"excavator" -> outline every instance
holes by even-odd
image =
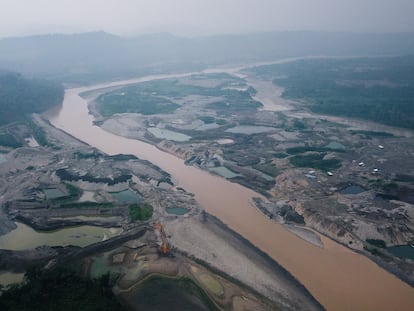
[[[154,225],[155,229],[159,230],[162,239],[162,243],[160,247],[159,246],[159,251],[162,256],[172,256],[171,249],[168,242],[167,237],[164,230],[162,225],[159,223],[154,223]]]

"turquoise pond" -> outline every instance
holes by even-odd
[[[6,160],[6,154],[2,153],[0,153],[0,163],[6,162],[7,158]]]
[[[407,258],[413,260],[414,260],[414,247],[413,247],[410,245],[401,245],[403,246],[398,246],[388,247],[387,250],[395,256],[401,258]]]
[[[113,192],[109,193],[114,197],[114,199],[121,203],[138,203],[142,201],[142,197],[140,196],[136,193],[128,189],[127,189],[120,192]]]
[[[183,215],[189,212],[189,210],[185,208],[179,207],[175,207],[171,208],[167,208],[167,212],[170,214],[179,215]]]

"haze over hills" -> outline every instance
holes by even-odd
[[[414,34],[414,0],[379,1],[375,0],[151,0],[1,0],[0,21],[0,310],[158,310],[231,311],[240,310],[283,311],[414,310]]]
[[[158,72],[185,70],[197,70],[212,65],[224,64],[229,65],[245,62],[270,61],[282,58],[315,55],[344,56],[399,55],[414,54],[414,33],[365,34],[318,32],[275,32],[251,34],[209,36],[196,38],[184,38],[165,33],[146,35],[135,37],[121,37],[103,32],[91,32],[71,35],[56,34],[4,39],[0,40],[0,68],[16,71],[26,74],[59,79],[64,82],[75,82],[79,83]]]

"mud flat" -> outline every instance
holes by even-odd
[[[308,242],[312,244],[321,248],[324,246],[321,239],[319,235],[311,230],[306,228],[293,225],[288,224],[290,225],[283,225],[287,228],[286,229],[290,231],[299,237]]]
[[[148,144],[114,135],[92,125],[93,117],[88,114],[86,102],[78,94],[85,91],[111,86],[111,83],[106,85],[66,90],[64,104],[58,115],[50,119],[53,124],[89,144],[96,147],[109,154],[133,154],[150,161],[171,174],[177,179],[178,185],[195,194],[196,199],[206,211],[217,217],[229,227],[241,235],[284,267],[305,286],[318,301],[329,310],[414,310],[414,289],[378,266],[367,258],[352,251],[334,242],[326,237],[322,237],[323,249],[314,246],[302,240],[279,225],[273,223],[250,205],[248,200],[259,195],[252,191],[192,167],[185,166],[183,161]],[[137,80],[116,82],[117,85],[139,82],[155,78],[149,77]]]
[[[266,297],[280,304],[283,310],[323,310],[323,308],[301,284],[288,272],[276,262],[237,233],[231,230],[218,219],[210,215],[205,215],[204,222],[196,218],[181,218],[165,224],[167,233],[173,246],[189,255],[200,259],[212,267],[224,272],[233,278],[254,289]]]

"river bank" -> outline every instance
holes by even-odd
[[[0,252],[0,283],[4,285],[14,281],[21,281],[25,270],[33,264],[49,267],[56,264],[70,265],[86,257],[99,257],[118,248],[123,249],[122,243],[127,239],[132,239],[126,248],[128,252],[141,251],[141,247],[148,246],[148,254],[157,254],[152,232],[148,240],[142,237],[140,228],[137,235],[119,231],[121,225],[125,231],[135,225],[129,221],[127,210],[122,204],[103,208],[82,206],[66,208],[51,199],[46,199],[42,189],[48,189],[48,193],[63,195],[68,191],[54,175],[56,171],[70,167],[74,172],[89,169],[91,173],[88,178],[92,180],[113,175],[116,170],[123,167],[126,172],[136,174],[130,184],[109,186],[107,184],[81,181],[70,181],[71,185],[83,190],[82,195],[78,194],[80,204],[86,204],[81,198],[87,198],[86,203],[95,203],[113,199],[108,191],[128,187],[129,194],[135,193],[144,198],[153,200],[154,214],[153,221],[160,221],[166,226],[180,219],[193,221],[193,228],[204,227],[199,220],[201,211],[191,194],[173,184],[166,173],[159,168],[133,156],[121,155],[109,156],[87,146],[76,139],[52,127],[46,122],[42,122],[42,127],[49,141],[59,142],[60,149],[53,151],[47,148],[35,147],[17,149],[1,169],[8,178],[1,189],[14,189],[7,192],[4,210],[17,223],[17,228],[6,234],[0,236],[0,248],[7,248]],[[226,226],[214,225],[211,220],[204,228],[203,237],[191,237],[191,242],[199,246],[214,237],[214,247],[227,250],[228,256],[221,258],[219,266],[217,261],[204,261],[204,267],[219,267],[213,273],[235,282],[237,286],[229,284],[224,298],[216,298],[225,305],[231,303],[238,306],[249,305],[256,309],[269,299],[282,306],[281,310],[309,310],[310,306],[319,306],[306,289],[297,282],[281,267],[263,263],[263,254],[243,240],[235,246],[229,245],[226,238],[229,230]],[[238,286],[254,294],[247,302],[238,296],[246,297],[246,292],[237,290]],[[233,257],[243,262],[235,272],[227,267],[234,267]],[[170,212],[178,207],[185,210],[185,215],[174,215]],[[175,239],[183,241],[190,240],[187,235],[174,234]],[[133,271],[140,270],[140,263],[128,262],[128,267],[134,266]],[[174,264],[174,258],[162,258],[166,265]],[[159,274],[165,271],[154,263],[155,269]],[[251,274],[262,275],[252,283]],[[192,268],[196,263],[186,257],[185,262],[190,262]],[[37,167],[29,170],[20,169],[30,166]],[[196,277],[204,273],[194,273]],[[14,171],[17,163],[19,169]],[[253,256],[246,257],[247,252]],[[223,278],[223,284],[227,284]]]
[[[223,260],[200,260],[199,248],[194,245],[191,249],[185,248],[181,249],[182,243],[173,244],[175,256],[167,257],[160,256],[157,250],[157,238],[151,226],[138,226],[116,237],[81,248],[72,246],[62,247],[50,247],[46,246],[17,251],[0,250],[0,270],[14,271],[13,273],[3,274],[16,280],[22,275],[18,274],[34,264],[45,266],[49,269],[61,266],[75,266],[89,277],[96,277],[107,272],[118,273],[117,285],[114,292],[121,297],[131,300],[146,279],[155,276],[179,278],[189,277],[202,287],[212,299],[225,309],[237,310],[239,305],[250,305],[253,309],[268,310],[324,310],[307,291],[283,269],[245,240],[230,230],[224,224],[207,214],[202,222],[197,216],[179,218],[175,221],[184,221],[183,225],[188,228],[188,220],[192,223],[191,228],[203,230],[204,240],[194,237],[190,240],[201,248],[207,240],[207,246],[214,239],[216,250],[227,249],[227,255],[234,253]],[[173,233],[172,243],[182,240],[185,244],[190,241],[187,236],[182,236],[179,229],[173,232],[167,231],[169,236]],[[169,228],[177,229],[176,223],[165,221]],[[239,270],[236,274],[225,267],[232,266]],[[244,264],[235,266],[233,261],[235,257]],[[223,288],[219,293],[216,288]],[[238,297],[245,297],[240,302]],[[257,286],[260,282],[264,287]],[[198,255],[193,258],[193,253]],[[175,252],[176,247],[180,248]],[[208,282],[203,281],[207,278]]]
[[[414,305],[412,288],[377,266],[372,261],[345,248],[323,237],[324,249],[313,247],[277,225],[272,223],[250,206],[249,200],[258,194],[192,167],[185,166],[182,161],[170,155],[163,153],[156,148],[141,142],[123,138],[106,132],[92,125],[93,117],[89,116],[85,101],[77,95],[83,91],[95,89],[92,87],[67,90],[63,107],[58,116],[50,119],[52,123],[82,140],[110,154],[120,153],[133,154],[150,161],[170,173],[184,189],[195,194],[195,198],[207,211],[216,216],[234,230],[265,252],[284,267],[309,289],[312,294],[329,310],[366,309],[388,310],[392,309],[411,310]],[[392,302],[388,298],[390,294],[396,297]],[[137,82],[133,81],[123,81],[124,84]],[[209,185],[208,191],[204,185]],[[338,270],[338,265],[343,268]],[[116,85],[122,85],[121,81]],[[216,194],[212,198],[211,193]]]

